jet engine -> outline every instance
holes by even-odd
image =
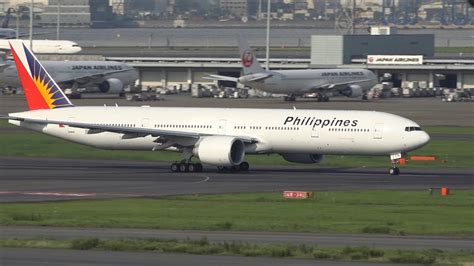
[[[99,84],[99,88],[102,93],[115,93],[117,94],[122,92],[123,90],[123,82],[120,80],[116,78],[112,78],[108,79]]]
[[[343,95],[349,97],[358,97],[362,95],[363,94],[363,90],[361,86],[359,85],[349,85],[349,86],[342,90],[341,93]]]
[[[390,73],[384,73],[382,77],[383,77],[384,80],[391,80],[392,78],[392,74]]]
[[[318,154],[281,154],[281,155],[285,160],[289,162],[307,164],[318,163],[322,161],[324,157],[324,155]]]
[[[213,165],[222,166],[233,166],[238,165],[243,162],[245,154],[245,146],[243,142],[239,139],[234,137],[222,136],[208,136],[210,137],[205,137],[198,143],[197,147],[194,148],[193,153],[198,156],[201,162]]]

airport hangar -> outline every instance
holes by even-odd
[[[461,56],[449,58],[438,58],[434,56],[434,34],[418,34],[396,35],[313,35],[311,41],[311,59],[291,59],[287,58],[270,60],[271,69],[345,68],[368,68],[382,78],[386,73],[390,73],[390,80],[394,87],[400,87],[406,81],[424,81],[429,88],[438,87],[456,89],[467,89],[474,90],[474,58],[467,59]],[[214,84],[214,81],[203,78],[209,74],[217,74],[237,77],[241,75],[241,65],[240,60],[237,55],[232,58],[212,58],[190,57],[186,58],[172,57],[109,57],[105,60],[121,61],[139,69],[139,84],[143,87],[164,87],[188,84]],[[386,61],[383,63],[369,62],[369,58],[375,57]],[[223,86],[235,86],[235,84],[224,83]],[[396,60],[398,62],[388,62],[387,58]],[[412,59],[417,59],[415,63]]]

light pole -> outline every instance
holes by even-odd
[[[16,39],[19,39],[19,20],[21,13],[21,7],[18,7],[16,11]]]
[[[60,24],[61,8],[61,0],[58,0],[57,5],[57,26],[56,39],[59,40],[60,34]]]
[[[271,10],[270,12],[271,4],[271,0],[267,0],[267,19],[266,38],[266,70],[269,70],[269,63],[270,37],[270,20]]]
[[[29,31],[29,38],[30,46],[30,50],[33,51],[33,19],[34,11],[33,13],[34,4],[34,0],[31,0],[30,11]]]

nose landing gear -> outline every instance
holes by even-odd
[[[399,169],[398,165],[400,164],[400,160],[402,156],[401,153],[396,153],[398,154],[391,154],[390,157],[392,166],[393,167],[389,168],[389,174],[392,175],[399,175],[400,170]]]
[[[399,168],[397,167],[391,167],[389,170],[389,174],[392,175],[399,175]]]

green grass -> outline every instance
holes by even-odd
[[[0,128],[5,127],[17,127],[13,125],[8,123],[8,120],[4,119],[0,119]]]
[[[303,200],[295,200],[283,199],[281,193],[253,193],[218,195],[199,195],[167,197],[155,199],[145,199],[89,200],[69,202],[0,204],[0,224],[7,225],[94,227],[175,229],[202,230],[284,231],[293,232],[356,233],[384,233],[398,235],[474,235],[474,191],[453,190],[450,196],[443,198],[436,195],[431,196],[427,191],[362,191],[340,192],[316,192],[315,199]]]
[[[36,238],[38,239],[0,239],[0,247],[46,248],[62,248],[82,250],[141,251],[150,251],[172,253],[180,253],[206,255],[222,255],[258,257],[291,258],[342,261],[364,261],[378,263],[393,263],[432,264],[453,265],[463,263],[472,263],[474,259],[474,251],[470,250],[453,251],[433,249],[421,250],[401,250],[379,249],[371,247],[346,247],[320,248],[314,245],[270,244],[252,244],[237,242],[224,242],[216,243],[210,242],[205,238],[198,240],[186,240],[180,241],[176,240],[152,239],[111,239],[83,238],[64,240]]]
[[[472,46],[469,46],[465,47],[435,47],[435,53],[474,53],[474,47]]]
[[[102,150],[89,147],[41,134],[28,132],[19,132],[15,133],[0,134],[0,156],[19,156],[42,157],[73,158],[101,159],[143,160],[174,161],[180,159],[180,154],[172,152],[130,151],[116,151]],[[433,162],[409,162],[405,167],[421,167],[430,168],[434,167],[443,168],[472,168],[472,163],[474,160],[474,142],[470,141],[459,141],[444,140],[440,141],[432,141],[426,146],[412,153],[415,154],[425,154],[438,156],[440,160]],[[389,160],[387,156],[326,156],[320,165],[331,167],[381,167],[386,168],[389,164]],[[284,160],[278,155],[249,155],[245,157],[252,164],[291,164]],[[441,161],[447,159],[447,164]]]
[[[474,127],[456,127],[436,126],[432,126],[430,127],[423,127],[423,128],[427,133],[432,134],[445,134],[460,135],[458,134],[465,135],[474,135]]]

